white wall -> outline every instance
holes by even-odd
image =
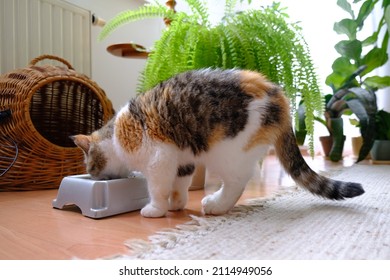
[[[118,29],[103,41],[98,41],[97,38],[101,30],[99,26],[91,26],[92,64],[92,73],[91,78],[98,83],[100,87],[104,89],[108,97],[112,102],[116,111],[122,106],[132,97],[136,95],[136,89],[138,82],[139,73],[144,67],[146,59],[132,59],[116,57],[107,52],[106,48],[112,44],[133,42],[144,46],[149,49],[152,46],[154,41],[160,37],[161,31],[165,26],[161,18],[151,20],[145,20],[125,25]],[[66,1],[91,11],[95,15],[108,21],[118,13],[127,9],[135,9],[145,2],[140,0],[66,0]]]

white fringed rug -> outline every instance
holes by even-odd
[[[208,259],[241,259],[296,260],[353,259],[390,259],[390,165],[364,165],[356,164],[331,177],[341,180],[358,182],[362,183],[366,192],[362,196],[342,201],[331,201],[322,199],[302,190],[295,190],[267,200],[252,200],[248,206],[237,206],[227,215],[216,217],[193,217],[192,221],[175,229],[162,232],[150,238],[150,242],[133,240],[128,241],[126,245],[130,248],[129,255],[118,256],[118,259],[193,259],[197,260]]]

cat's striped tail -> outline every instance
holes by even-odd
[[[298,184],[312,193],[329,199],[337,200],[341,200],[345,198],[351,198],[363,194],[364,190],[360,183],[347,182],[339,181],[327,178],[318,174],[311,169],[305,161],[296,143],[296,140],[292,130],[288,133],[285,133],[280,136],[276,142],[275,149],[280,161],[284,168],[294,180]]]

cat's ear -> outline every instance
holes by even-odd
[[[87,155],[90,147],[91,139],[91,137],[89,136],[80,134],[78,135],[70,136],[70,137],[78,147],[82,149]]]

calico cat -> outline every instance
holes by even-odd
[[[105,126],[89,135],[79,135],[73,136],[74,143],[84,151],[87,172],[95,179],[108,179],[118,177],[126,177],[130,171],[140,171],[147,178],[150,201],[140,212],[144,217],[160,217],[166,215],[168,210],[179,210],[185,207],[187,200],[187,193],[196,164],[204,164],[208,170],[220,176],[224,185],[216,192],[203,198],[202,205],[204,214],[220,215],[227,212],[235,205],[252,175],[256,163],[265,156],[270,146],[274,146],[277,155],[283,167],[299,185],[317,195],[330,199],[339,200],[364,194],[361,184],[331,180],[315,173],[304,160],[296,143],[292,128],[288,101],[280,87],[270,82],[259,73],[245,70],[231,70],[203,69],[181,73],[161,83],[154,88],[131,100]]]

